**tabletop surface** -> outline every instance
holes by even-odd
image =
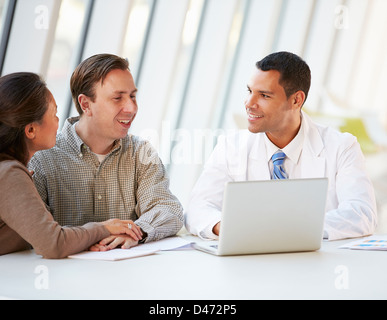
[[[0,297],[15,299],[99,299],[152,300],[244,300],[271,299],[387,299],[387,252],[363,251],[343,249],[338,248],[352,240],[331,242],[323,242],[322,248],[315,252],[219,257],[195,250],[163,251],[147,256],[115,262],[67,259],[59,260],[46,260],[31,251],[16,253],[0,257]]]

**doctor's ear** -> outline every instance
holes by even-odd
[[[299,91],[295,93],[292,98],[293,99],[292,101],[293,105],[297,108],[301,108],[305,102],[306,98],[306,96],[304,92],[303,91]]]

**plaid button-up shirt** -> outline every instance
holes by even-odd
[[[80,138],[75,131],[75,124],[80,118],[69,118],[58,136],[56,146],[52,149],[36,153],[29,165],[30,170],[34,171],[34,181],[39,192],[52,214],[55,220],[64,226],[78,226],[91,222],[99,222],[114,218],[125,220],[132,220],[148,234],[147,242],[158,240],[175,234],[183,227],[183,209],[179,201],[169,190],[169,181],[164,167],[156,152],[150,144],[133,135],[129,135],[125,138],[117,141],[103,162],[99,163],[98,158]]]

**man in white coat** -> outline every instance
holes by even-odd
[[[372,234],[376,228],[377,220],[376,203],[373,187],[366,173],[363,154],[355,137],[347,133],[341,133],[331,128],[317,125],[301,110],[307,98],[311,82],[311,73],[307,64],[299,56],[286,52],[279,52],[270,55],[257,63],[256,68],[248,84],[248,95],[245,105],[249,125],[248,130],[229,136],[220,138],[216,147],[193,191],[185,216],[187,230],[204,239],[217,239],[219,235],[224,187],[226,182],[237,181],[269,180],[274,178],[272,157],[278,150],[286,154],[282,167],[284,178],[295,179],[328,177],[329,185],[324,232],[324,238],[331,240],[359,237]],[[250,204],[259,208],[259,193],[255,203]]]

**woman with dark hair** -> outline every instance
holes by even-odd
[[[32,180],[32,173],[27,170],[27,164],[35,152],[54,147],[58,128],[57,107],[54,98],[44,82],[38,75],[31,73],[15,73],[0,78],[0,255],[28,249],[32,246],[36,252],[46,258],[53,259],[63,258],[86,249],[101,240],[113,234],[129,234],[133,232],[128,225],[132,222],[115,219],[100,223],[89,223],[81,227],[62,227],[54,221],[52,216],[41,199]]]

